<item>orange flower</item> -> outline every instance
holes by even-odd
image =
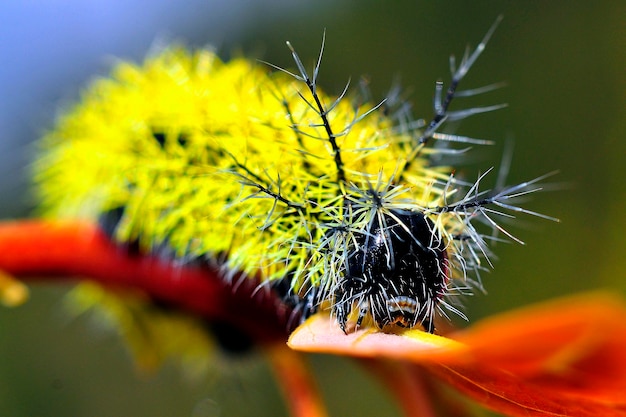
[[[442,337],[414,330],[405,331],[398,335],[362,330],[357,331],[346,336],[325,318],[315,317],[296,330],[290,337],[289,345],[295,350],[339,354],[375,359],[388,358],[406,363],[415,373],[426,372],[437,377],[491,409],[512,416],[626,416],[626,308],[620,300],[607,294],[598,293],[571,297],[538,305],[490,318],[465,330]],[[409,373],[406,378],[415,377]]]
[[[392,390],[408,416],[435,416],[433,403],[448,415],[464,415],[458,404],[447,398],[440,403],[442,393],[432,382],[443,381],[488,408],[512,416],[626,416],[626,307],[622,301],[610,295],[599,293],[572,297],[493,317],[464,330],[440,336],[414,330],[391,334],[371,330],[358,330],[346,335],[326,316],[319,313],[293,332],[286,347],[290,314],[280,302],[268,293],[258,292],[254,282],[245,279],[236,291],[226,285],[215,270],[168,264],[159,259],[129,254],[116,246],[96,227],[88,223],[26,221],[0,224],[0,270],[23,280],[33,277],[88,277],[107,287],[140,290],[150,299],[209,321],[225,323],[248,336],[265,349],[278,377],[294,416],[325,416],[324,407],[298,351],[344,355],[358,358]],[[0,296],[15,301],[14,293],[23,293],[22,285],[5,276],[0,276]]]

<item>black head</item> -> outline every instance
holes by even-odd
[[[333,310],[344,333],[348,317],[353,308],[359,308],[359,313],[356,325],[360,325],[365,316],[369,313],[378,327],[382,328],[389,325],[396,325],[402,327],[413,327],[420,324],[428,331],[434,331],[432,320],[438,302],[445,293],[448,273],[446,252],[444,243],[439,235],[433,222],[421,213],[397,210],[377,216],[369,225],[369,229],[355,236],[355,243],[348,255],[345,276],[335,289]]]

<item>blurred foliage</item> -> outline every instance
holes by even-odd
[[[505,138],[515,138],[514,159],[509,182],[518,182],[558,169],[558,190],[536,196],[527,207],[562,219],[559,225],[537,219],[521,219],[510,229],[528,245],[499,244],[495,271],[483,277],[489,296],[480,294],[466,300],[467,313],[471,320],[541,299],[596,288],[626,289],[625,265],[626,183],[626,135],[625,78],[626,4],[622,1],[478,1],[341,1],[299,2],[299,7],[279,1],[256,2],[233,1],[226,12],[214,2],[158,2],[160,14],[151,14],[140,29],[132,27],[151,3],[134,0],[122,16],[108,16],[128,28],[102,27],[103,37],[113,33],[125,33],[110,42],[96,43],[72,62],[72,44],[58,46],[66,49],[61,67],[38,65],[22,73],[18,81],[38,86],[44,94],[24,87],[24,97],[5,96],[0,125],[5,130],[0,142],[2,175],[0,213],[6,217],[24,215],[32,204],[25,189],[29,144],[52,122],[59,100],[66,105],[91,75],[104,72],[101,56],[120,56],[140,60],[152,42],[164,35],[198,46],[214,43],[225,56],[244,52],[284,67],[294,67],[284,41],[289,39],[308,64],[314,62],[325,29],[327,40],[319,83],[329,92],[339,92],[347,78],[367,77],[375,97],[381,97],[397,79],[408,90],[417,115],[430,118],[434,81],[448,78],[448,54],[461,55],[466,44],[476,45],[499,13],[506,16],[487,49],[462,85],[468,88],[505,80],[507,87],[476,99],[481,104],[509,103],[509,108],[470,119],[459,128],[460,133],[498,140],[498,147],[476,150],[471,164],[463,168],[471,177],[497,163]],[[32,301],[16,310],[0,309],[0,416],[138,416],[168,415],[199,417],[280,415],[286,411],[266,364],[254,358],[219,364],[206,380],[191,382],[170,366],[151,376],[137,375],[120,341],[83,318],[70,320],[62,310],[62,289],[44,287],[33,291]],[[396,415],[397,410],[383,390],[353,363],[336,358],[313,357],[313,362],[333,415]],[[17,65],[41,52],[27,45],[31,38],[61,36],[44,30],[71,31],[79,43],[81,31],[91,31],[89,24],[68,27],[61,22],[62,14],[38,14],[39,21],[31,19],[26,8],[0,7],[9,25],[24,24],[29,37],[0,40],[2,57],[10,56],[3,66]],[[5,88],[16,80],[0,77],[0,87]],[[99,18],[81,9],[85,21]],[[73,68],[66,75],[58,68]]]

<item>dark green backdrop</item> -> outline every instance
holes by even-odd
[[[324,28],[328,39],[319,82],[326,90],[338,92],[348,77],[369,76],[374,93],[380,95],[397,79],[411,91],[417,114],[429,117],[434,80],[448,77],[448,54],[461,54],[467,42],[475,46],[499,13],[505,17],[487,49],[465,81],[467,87],[505,80],[509,86],[476,101],[485,104],[508,102],[508,109],[473,118],[462,125],[462,133],[499,140],[515,138],[515,153],[510,182],[522,181],[559,168],[561,190],[540,195],[527,206],[562,219],[561,225],[532,218],[514,232],[528,244],[499,244],[495,271],[483,278],[488,294],[467,299],[467,312],[471,320],[531,302],[590,289],[626,290],[625,266],[626,158],[625,86],[626,4],[622,1],[587,2],[583,1],[459,1],[439,2],[411,1],[233,1],[136,1],[94,3],[88,7],[77,1],[48,2],[46,6],[2,4],[0,18],[4,23],[0,33],[0,53],[4,60],[0,72],[0,212],[4,218],[25,215],[33,204],[25,188],[29,145],[53,120],[56,110],[71,102],[91,75],[106,73],[108,55],[139,60],[157,40],[182,40],[191,45],[215,44],[226,57],[231,52],[244,52],[282,66],[293,67],[284,40],[290,40],[309,64],[315,58]],[[167,367],[154,376],[138,376],[121,342],[85,318],[71,319],[62,310],[62,288],[36,287],[30,302],[17,310],[0,309],[0,416],[51,416],[191,416],[195,417],[224,416],[274,416],[286,413],[267,367],[254,358],[237,364],[220,364],[206,380],[189,383],[178,370]],[[394,416],[397,412],[385,392],[361,370],[348,361],[315,356],[314,363],[333,415]],[[497,161],[501,146],[481,154],[472,169],[484,169]]]

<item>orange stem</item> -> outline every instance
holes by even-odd
[[[366,364],[366,368],[379,377],[386,387],[397,399],[399,404],[407,417],[436,417],[430,393],[430,388],[426,380],[427,376],[420,368],[411,365],[407,363],[375,360],[361,360]]]
[[[325,417],[328,415],[324,407],[323,402],[313,378],[302,354],[292,350],[283,344],[277,344],[266,349],[266,355],[269,359],[281,387],[290,409],[291,415],[295,417]]]

